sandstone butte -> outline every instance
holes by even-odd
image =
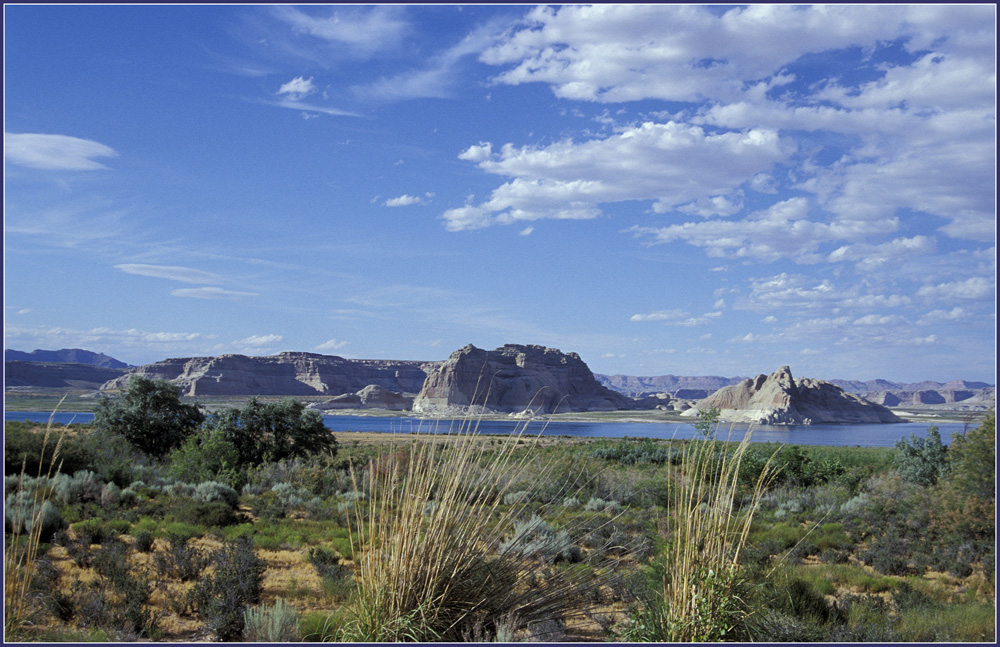
[[[776,425],[839,423],[888,423],[905,422],[884,406],[870,402],[829,382],[806,378],[795,381],[788,366],[783,366],[769,375],[762,374],[734,385],[724,387],[681,414],[685,416],[697,416],[700,410],[718,409],[722,420],[729,422]]]
[[[413,411],[425,413],[446,413],[476,411],[489,411],[511,413],[544,414],[559,412],[604,411],[636,408],[633,400],[601,385],[579,355],[537,345],[505,345],[492,351],[480,349],[470,344],[452,353],[446,361],[430,373],[413,403]]]

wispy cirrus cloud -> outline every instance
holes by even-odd
[[[142,264],[118,264],[113,267],[126,273],[135,275],[166,279],[189,283],[215,283],[221,281],[222,277],[214,273],[187,267],[177,266],[169,266]]]
[[[64,135],[28,133],[10,133],[4,132],[4,159],[9,163],[24,167],[47,170],[100,170],[109,168],[94,158],[116,157],[118,153],[113,148],[95,141]]]
[[[229,300],[238,300],[258,296],[258,293],[250,292],[229,290],[216,287],[202,287],[200,288],[181,288],[172,290],[171,294],[178,297],[204,299]]]
[[[252,335],[243,339],[234,341],[233,344],[247,346],[256,348],[259,347],[266,347],[283,341],[283,336],[278,334],[269,334],[265,335]]]
[[[314,350],[323,351],[339,350],[344,348],[349,345],[349,342],[333,338],[314,347]]]
[[[360,58],[367,58],[380,51],[397,48],[400,41],[411,28],[401,7],[386,6],[362,7],[316,7],[304,8],[281,5],[272,8],[273,15],[279,20],[292,28],[295,34],[318,40],[334,48],[341,53]]]

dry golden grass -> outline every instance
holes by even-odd
[[[357,504],[352,524],[367,541],[356,544],[358,592],[351,605],[352,618],[345,629],[345,638],[364,641],[458,640],[507,634],[582,611],[572,608],[596,571],[580,571],[569,575],[553,571],[541,586],[527,584],[540,571],[538,564],[519,553],[497,550],[523,512],[524,505],[501,506],[512,484],[522,479],[532,452],[515,453],[524,442],[535,443],[539,438],[517,433],[497,439],[498,443],[483,443],[472,422],[466,422],[458,431],[447,436],[409,436],[406,443],[384,445],[376,461],[362,474],[352,472],[356,490],[368,491],[368,499]]]
[[[678,642],[721,640],[734,629],[744,614],[737,592],[739,583],[739,558],[763,494],[775,473],[769,461],[756,482],[748,500],[741,507],[738,502],[738,485],[740,466],[753,434],[748,432],[743,440],[728,452],[715,440],[693,441],[685,444],[679,464],[671,466],[668,477],[676,483],[667,514],[662,521],[661,532],[667,548],[661,557],[663,568],[661,585],[632,637],[647,640]]]
[[[41,517],[46,500],[43,488],[35,488],[29,505],[22,490],[18,492],[15,505],[19,507],[31,505],[26,509],[31,528],[27,536],[22,536],[22,524],[19,519],[13,530],[4,558],[4,634],[6,639],[15,639],[20,636],[26,622],[37,611],[28,599],[29,587],[34,574],[42,530]],[[66,428],[61,431],[53,446],[49,444],[53,433],[53,417],[50,416],[43,439],[37,478],[51,477],[60,467],[59,455]],[[26,476],[23,463],[20,476]],[[51,453],[46,459],[45,452],[51,447]]]

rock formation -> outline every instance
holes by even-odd
[[[335,395],[355,393],[369,385],[377,385],[389,391],[416,393],[420,390],[427,375],[438,363],[430,362],[379,360],[349,360],[341,357],[299,352],[286,352],[274,356],[254,357],[239,355],[170,359],[140,367],[104,385],[101,390],[123,389],[132,375],[140,375],[147,378],[169,380],[181,388],[181,394],[189,396],[224,395]]]
[[[356,393],[337,396],[329,400],[311,404],[307,408],[325,411],[351,409],[374,409],[394,411],[409,411],[412,407],[414,396],[387,390],[380,386],[374,384],[365,387]]]
[[[720,416],[723,421],[774,425],[841,423],[890,423],[903,421],[886,408],[849,393],[829,382],[805,378],[795,381],[788,366],[783,366],[770,375],[759,375],[735,385],[722,388],[683,414],[694,416],[700,411],[715,408],[720,410]]]
[[[470,345],[454,352],[437,370],[430,373],[413,405],[413,411],[429,413],[459,413],[479,410],[512,413],[530,412],[538,414],[634,408],[630,399],[599,384],[587,366],[576,353],[565,354],[558,350],[534,345],[508,345],[489,351]]]

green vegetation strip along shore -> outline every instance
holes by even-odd
[[[676,441],[479,435],[470,426],[445,436],[337,433],[337,443],[292,449],[282,438],[331,432],[302,424],[300,407],[260,402],[179,431],[179,445],[164,452],[135,430],[118,434],[106,419],[65,431],[23,424],[6,425],[6,638],[31,641],[264,639],[275,640],[712,640],[786,642],[991,641],[995,639],[995,420],[992,415],[945,447],[933,434],[888,448],[813,447],[720,443],[706,427],[703,439]]]

